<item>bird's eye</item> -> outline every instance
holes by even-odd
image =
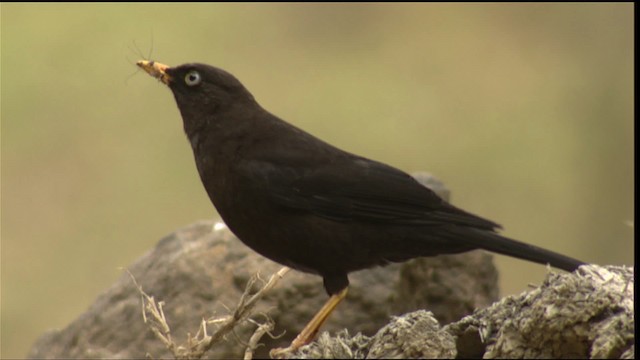
[[[189,72],[188,72],[185,77],[185,83],[189,86],[193,86],[198,85],[201,81],[201,76],[197,71],[193,70]]]

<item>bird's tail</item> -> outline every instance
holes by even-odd
[[[469,228],[465,228],[461,233],[456,235],[457,241],[461,241],[474,247],[509,256],[542,264],[548,264],[554,267],[568,271],[574,271],[580,266],[586,263],[552,251],[505,237],[491,231]]]

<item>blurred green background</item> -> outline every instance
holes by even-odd
[[[36,337],[47,329],[65,327],[121,274],[120,266],[126,266],[154,246],[161,237],[196,220],[217,216],[201,185],[172,95],[165,87],[136,69],[134,61],[151,53],[151,58],[172,65],[195,61],[217,65],[236,75],[268,110],[339,147],[410,171],[429,170],[451,188],[455,204],[505,225],[504,234],[599,264],[633,264],[633,125],[633,4],[290,4],[1,4],[2,233],[1,262],[1,357],[23,357]],[[503,294],[518,293],[543,279],[546,267],[498,256]]]

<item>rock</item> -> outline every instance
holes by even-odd
[[[403,358],[599,358],[634,358],[634,341],[633,268],[588,265],[580,267],[575,273],[549,273],[541,286],[529,292],[507,297],[485,309],[479,310],[457,322],[441,327],[431,313],[421,310],[398,317],[371,338],[361,334],[351,337],[344,331],[333,337],[324,332],[316,342],[302,348],[290,356],[294,358],[350,358],[354,359]]]
[[[130,266],[129,270],[146,293],[165,303],[164,310],[175,343],[185,343],[188,334],[195,334],[203,318],[228,314],[238,301],[250,277],[257,272],[265,279],[282,267],[256,254],[241,243],[220,223],[214,232],[212,221],[202,221],[180,230],[161,240],[156,247]],[[371,335],[387,323],[391,315],[423,308],[432,309],[439,320],[459,319],[478,307],[483,307],[495,300],[497,294],[496,273],[489,254],[479,251],[459,255],[428,258],[357,272],[350,276],[351,284],[349,294],[322,329],[333,332],[344,329]],[[155,337],[143,320],[140,294],[128,274],[124,273],[118,281],[96,299],[87,311],[62,330],[50,330],[37,340],[27,356],[31,358],[140,358],[149,354],[154,357],[172,357],[172,353]],[[320,277],[292,271],[263,299],[256,310],[270,315],[276,323],[275,334],[285,332],[285,336],[275,340],[265,336],[262,340],[266,346],[258,349],[255,357],[266,357],[270,348],[287,345],[327,299]],[[213,358],[241,358],[246,346],[230,336],[225,343],[218,344],[205,356]],[[256,327],[251,323],[243,323],[235,331],[239,339],[247,340]]]

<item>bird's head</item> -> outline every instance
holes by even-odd
[[[142,60],[137,62],[137,65],[150,75],[156,78],[170,88],[173,93],[184,122],[185,130],[188,135],[193,130],[208,126],[210,122],[223,122],[225,112],[235,108],[248,109],[257,107],[254,98],[238,79],[224,70],[204,64],[190,63],[172,67],[153,61]]]

